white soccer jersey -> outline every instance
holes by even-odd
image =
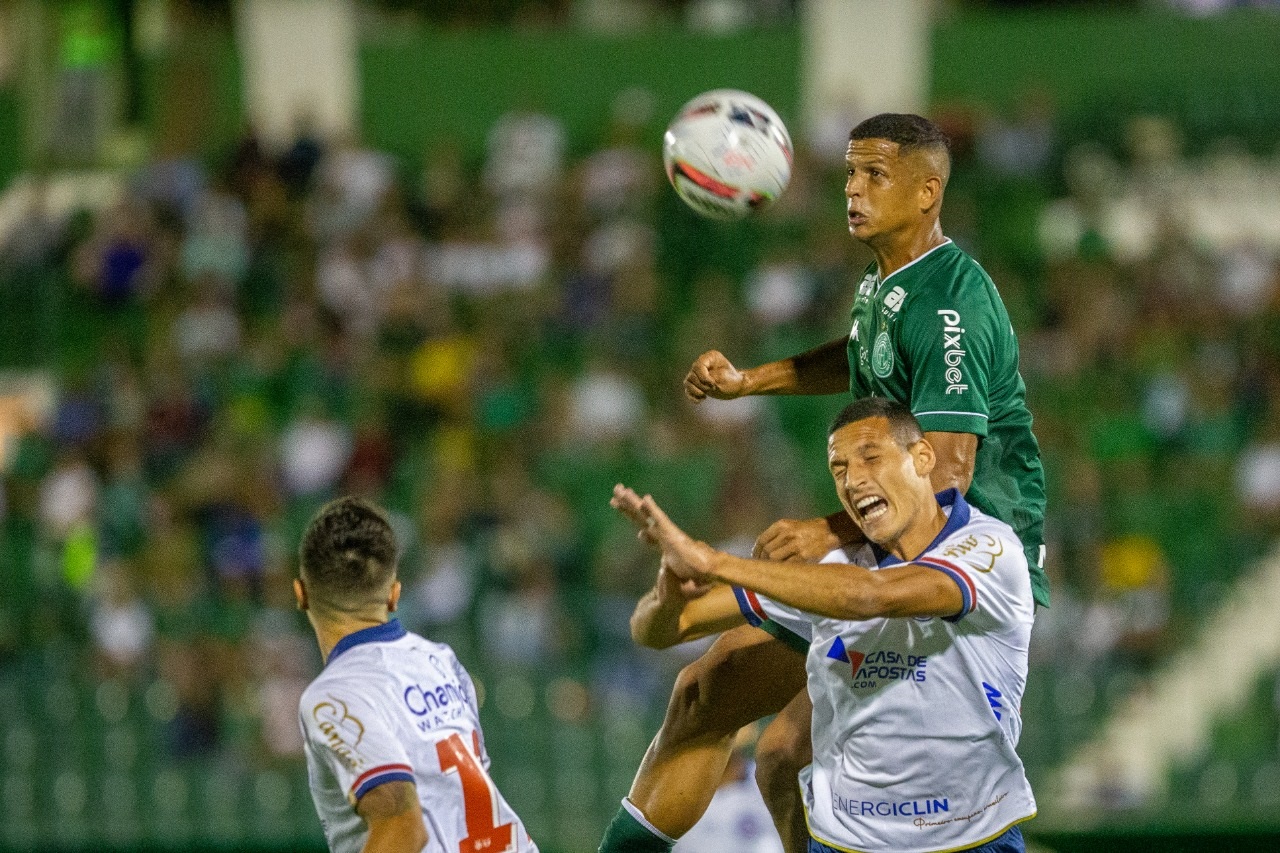
[[[380,784],[401,779],[415,784],[429,838],[423,851],[442,853],[538,853],[518,817],[502,797],[487,773],[489,764],[480,729],[475,692],[469,676],[447,644],[434,643],[406,630],[397,620],[348,635],[335,646],[324,669],[304,693],[299,706],[311,791],[330,849],[335,853],[357,853],[367,841],[367,827],[354,808],[359,798]]]
[[[1020,705],[1025,685],[1034,606],[1024,550],[1010,526],[969,506],[953,489],[937,496],[950,517],[936,539],[914,563],[941,570],[956,582],[964,599],[962,611],[949,618],[882,618],[859,621],[838,620],[803,613],[756,595],[739,591],[739,603],[749,622],[809,641],[807,657],[808,687],[813,704],[813,764],[800,775],[810,831],[820,842],[840,850],[906,853],[935,853],[980,845],[1035,814],[1037,806],[1015,748],[1021,731]],[[868,546],[852,554],[836,550],[823,562],[849,562],[875,569],[902,563]]]

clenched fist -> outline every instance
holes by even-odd
[[[712,350],[702,354],[693,363],[684,381],[684,389],[687,396],[695,402],[700,402],[708,397],[725,400],[737,398],[744,395],[746,382],[744,373],[740,371],[719,351]]]

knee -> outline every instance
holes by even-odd
[[[702,736],[731,736],[738,727],[723,719],[726,709],[724,701],[717,701],[717,668],[714,661],[704,658],[693,662],[682,669],[675,681],[663,729],[668,736],[684,740]]]

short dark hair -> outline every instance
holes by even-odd
[[[318,605],[327,609],[346,612],[357,611],[377,602],[395,578],[398,553],[396,537],[384,511],[367,500],[349,496],[336,499],[321,507],[309,523],[299,547],[299,570],[310,598]]]
[[[888,419],[891,434],[896,442],[905,449],[924,438],[923,431],[918,421],[908,406],[885,397],[872,396],[858,399],[848,405],[837,415],[828,432],[829,437],[844,426],[870,418],[881,417]]]
[[[928,119],[915,114],[881,113],[865,120],[854,127],[850,134],[850,141],[866,139],[884,139],[898,144],[901,152],[924,148],[941,148],[950,156],[950,141],[947,135],[934,123]]]

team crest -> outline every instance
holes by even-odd
[[[887,377],[891,374],[894,364],[894,357],[892,345],[887,331],[881,331],[877,336],[872,350],[871,363],[872,370],[876,376],[882,379]]]

